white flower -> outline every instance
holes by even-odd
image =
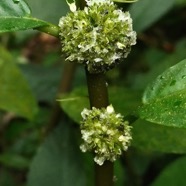
[[[120,59],[121,57],[122,56],[118,53],[116,53],[112,56],[111,56],[110,60],[113,61],[117,60],[115,59]]]
[[[120,136],[119,136],[118,140],[122,142],[123,141],[125,141],[125,137],[122,135]]]
[[[108,105],[106,109],[108,114],[110,114],[114,112],[114,109],[112,105],[109,105],[109,107]]]
[[[68,4],[71,11],[74,12],[75,12],[77,8],[74,0],[72,3],[70,3],[66,0],[67,4]]]
[[[108,3],[112,4],[114,3],[110,1],[112,0],[86,0],[88,6],[91,6],[95,4],[99,4]]]
[[[129,12],[124,12],[120,9],[110,0],[86,0],[88,6],[83,9],[85,10],[76,10],[75,1],[73,0],[73,3],[69,5],[71,8],[72,12],[68,13],[66,17],[62,17],[59,22],[60,30],[60,36],[62,47],[62,51],[68,61],[84,64],[87,68],[90,73],[96,73],[105,72],[117,65],[122,59],[127,57],[130,52],[131,48],[136,42],[136,34],[133,30],[132,25],[132,20],[130,16]]]
[[[119,49],[121,49],[125,48],[125,45],[120,42],[117,42],[116,44]]]
[[[94,160],[97,164],[101,166],[101,164],[102,166],[105,160],[105,158],[104,157],[100,157],[96,156],[94,159]]]
[[[79,146],[81,147],[80,148],[82,152],[86,152],[87,150],[86,146],[83,144]]]
[[[82,139],[88,143],[92,142],[91,141],[91,135],[95,132],[91,131],[82,130],[81,132],[82,136]]]
[[[89,114],[89,110],[86,108],[84,108],[84,109],[81,113],[82,118],[85,119],[88,114]]]
[[[99,58],[95,58],[94,60],[95,62],[99,62],[103,60],[104,59]]]

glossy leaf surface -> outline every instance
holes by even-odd
[[[41,20],[31,17],[31,13],[30,9],[27,4],[24,0],[14,0],[16,1],[11,0],[7,0],[2,2],[1,1],[0,10],[0,33],[6,32],[10,32],[14,31],[30,29],[31,28],[35,28],[41,26],[45,26],[50,25],[50,24]]]
[[[31,13],[30,9],[27,3],[23,0],[7,0],[5,1],[1,0],[0,7],[0,17],[3,16],[14,16],[18,17],[25,16],[29,16]]]
[[[28,17],[0,17],[0,33],[6,32],[10,32],[14,31],[23,30],[34,28],[42,26],[45,26],[49,24],[45,22],[34,18]]]
[[[157,78],[152,84],[148,86],[143,96],[143,105],[139,110],[139,114],[141,118],[152,122],[168,126],[181,127],[186,127],[186,60],[184,60],[179,63],[174,66],[173,66],[167,70],[159,76]]]

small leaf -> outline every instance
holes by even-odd
[[[6,110],[10,112],[13,112],[21,116],[25,117],[29,119],[33,119],[38,109],[36,101],[32,94],[32,93],[28,84],[24,77],[21,73],[17,66],[15,64],[11,56],[6,50],[1,47],[0,48],[0,55],[1,53],[0,60],[0,108]]]
[[[168,126],[181,127],[186,127],[186,60],[184,60],[174,66],[171,67],[158,77],[152,84],[148,86],[143,96],[143,106],[140,107],[138,111],[141,118],[146,120],[152,122]]]
[[[77,141],[69,123],[67,124],[63,123],[63,124],[57,127],[47,138],[43,145],[39,149],[37,154],[33,160],[28,178],[28,186],[70,186],[74,185],[79,186],[86,186],[86,178],[84,169],[81,157],[81,152],[77,145]]]
[[[57,101],[59,101],[62,108],[68,115],[71,119],[72,119],[77,123],[78,123],[82,120],[81,115],[82,110],[85,108],[89,108],[89,105],[88,94],[85,87],[80,88],[76,89],[69,94],[61,96],[61,99]],[[67,101],[64,101],[65,100]]]
[[[172,8],[175,2],[175,0],[139,0],[139,1],[131,5],[129,11],[131,14],[131,16],[133,19],[134,30],[138,32],[142,32],[143,31],[149,27],[166,13]]]
[[[132,135],[133,136],[132,145],[133,146],[144,151],[150,151],[148,152],[154,151],[168,153],[177,153],[181,154],[182,153],[186,153],[186,129],[182,128],[169,127],[152,123],[143,120],[139,120],[133,124]]]
[[[15,1],[17,0],[7,0],[2,2],[1,1],[0,10],[0,33],[6,32],[10,32],[14,31],[30,29],[30,28],[34,28],[42,26],[52,26],[51,24],[41,20],[31,17],[31,12],[29,7],[25,1],[23,0]]]
[[[167,185],[172,186],[182,186],[186,185],[185,175],[186,169],[186,158],[185,156],[176,160],[164,169],[157,179],[156,179],[152,185],[153,186],[163,186]]]

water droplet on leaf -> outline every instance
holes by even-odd
[[[161,80],[165,78],[164,76],[160,76],[160,78]]]
[[[172,86],[176,84],[176,80],[172,80],[170,84],[170,86]]]
[[[12,0],[15,2],[13,3],[17,3],[16,4],[20,2],[20,0]]]

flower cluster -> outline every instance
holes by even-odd
[[[118,156],[122,154],[122,151],[126,151],[127,150],[132,138],[131,135],[131,125],[130,127],[128,121],[123,121],[123,116],[122,118],[121,114],[116,114],[112,105],[111,105],[106,108],[98,109],[93,107],[92,110],[84,109],[81,114],[83,119],[82,123],[81,124],[81,132],[83,141],[84,141],[80,148],[83,152],[89,151],[93,151],[95,153],[95,157],[94,160],[97,164],[101,165],[103,164],[105,160],[114,161],[115,161]]]
[[[132,26],[132,20],[130,16],[129,12],[123,12],[110,0],[86,0],[88,6],[81,10],[76,10],[76,7],[73,7],[71,12],[65,17],[62,17],[59,22],[60,32],[60,37],[62,45],[62,51],[66,56],[66,60],[73,61],[86,65],[90,73],[96,73],[103,72],[112,68],[118,63],[121,58],[126,58],[130,51],[131,45],[135,45],[136,41],[136,32],[133,31]]]

